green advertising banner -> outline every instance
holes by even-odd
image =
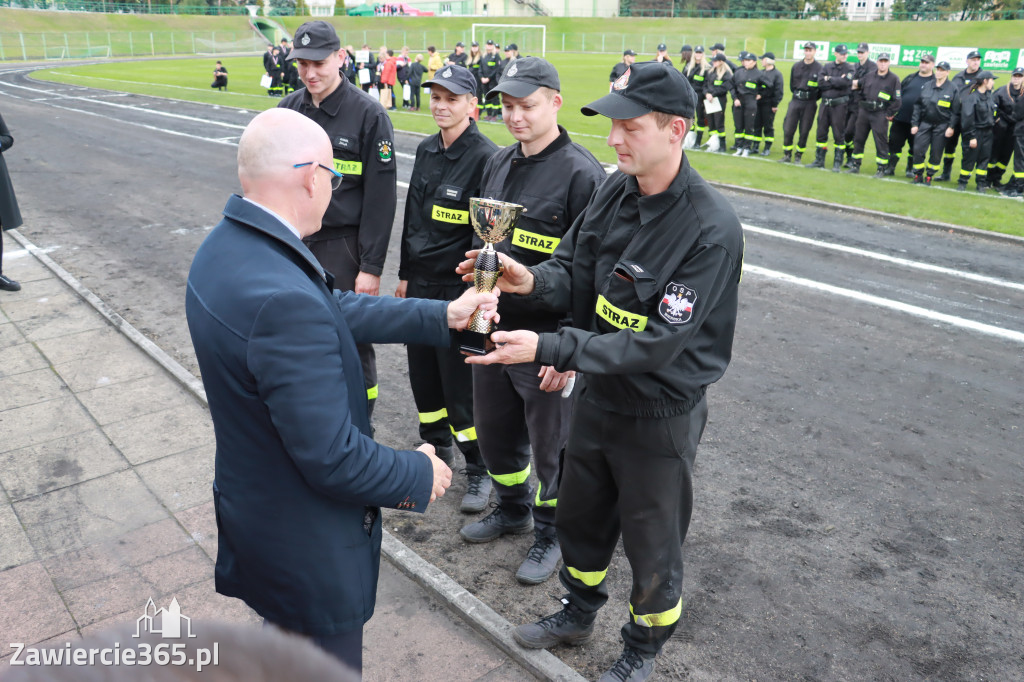
[[[938,50],[938,46],[918,46],[900,45],[898,64],[902,66],[917,66],[920,62],[922,56],[927,54],[935,57]]]
[[[982,57],[981,69],[1005,71],[1011,70],[1016,67],[1018,59],[1018,54],[1019,50],[1005,49],[986,49],[984,48],[980,50]]]

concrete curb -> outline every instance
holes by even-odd
[[[384,529],[382,539],[382,554],[398,569],[425,589],[522,667],[540,679],[561,682],[579,682],[585,679],[548,651],[523,649],[513,640],[511,624],[439,569],[425,560]],[[201,403],[208,408],[208,401],[202,383],[158,346],[147,338],[18,231],[14,229],[6,232],[28,252],[86,301],[112,325],[180,383]]]

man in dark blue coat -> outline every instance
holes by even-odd
[[[217,592],[242,599],[270,624],[304,635],[360,671],[362,626],[373,615],[381,541],[380,506],[421,512],[450,485],[451,471],[426,444],[417,451],[397,451],[372,440],[357,342],[448,345],[450,328],[464,328],[478,304],[493,314],[496,297],[470,291],[454,302],[383,298],[333,290],[332,281],[301,240],[319,229],[336,180],[330,140],[320,126],[295,111],[276,109],[259,114],[242,134],[238,151],[239,176],[245,197],[232,196],[225,207],[224,218],[199,248],[188,278],[186,312],[215,427],[217,447],[214,498],[219,537],[216,577]]]

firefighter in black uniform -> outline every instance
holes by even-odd
[[[500,502],[491,514],[459,531],[464,540],[475,543],[489,542],[503,535],[534,532],[535,541],[515,576],[523,584],[541,584],[556,572],[561,553],[555,534],[554,522],[559,489],[559,457],[567,438],[572,399],[564,390],[573,374],[555,370],[550,363],[531,362],[509,367],[475,367],[473,372],[475,421],[481,450]],[[490,97],[502,96],[503,121],[518,142],[497,152],[486,164],[481,182],[481,196],[522,205],[525,209],[512,234],[494,247],[501,253],[510,254],[518,261],[534,265],[547,260],[607,173],[588,150],[573,141],[556,120],[562,101],[557,71],[548,61],[534,57],[523,57],[513,61]],[[514,300],[502,301],[499,329],[530,329],[537,333],[556,331],[565,316]],[[530,489],[531,449],[539,487]],[[619,82],[629,78],[628,70]]]
[[[671,65],[672,61],[667,52],[667,45],[663,43],[657,46],[657,53],[653,61],[668,63],[667,64]]]
[[[1016,121],[1014,132],[1013,175],[1013,179],[1004,191],[1005,196],[1016,198],[1024,195],[1024,97],[1019,97],[1016,101],[1014,109],[1014,117]]]
[[[854,67],[847,62],[848,49],[846,45],[840,44],[835,47],[835,61],[827,63],[823,66],[819,80],[819,88],[822,96],[817,122],[816,153],[814,161],[806,167],[813,168],[824,168],[828,145],[828,136],[831,129],[834,145],[834,157],[832,171],[837,172],[841,171],[845,145],[846,108],[849,102],[853,79]]]
[[[877,64],[869,58],[869,45],[865,43],[860,43],[857,49],[858,64],[854,66],[853,83],[850,99],[847,106],[847,120],[845,130],[846,154],[846,161],[844,167],[852,166],[852,159],[857,117],[861,109],[859,104],[863,99],[863,93],[860,87],[860,83],[867,74],[877,70]]]
[[[876,71],[867,75],[859,84],[864,96],[859,105],[861,110],[858,116],[856,130],[852,163],[848,173],[858,173],[862,164],[867,136],[870,131],[873,135],[875,147],[877,170],[874,177],[879,178],[884,177],[888,164],[888,124],[899,110],[901,102],[900,79],[889,70],[890,59],[888,53],[881,53],[878,58]]]
[[[712,45],[712,53],[709,59],[713,62],[716,57],[721,57],[734,75],[740,67],[726,57],[724,44],[719,42]],[[723,117],[727,117],[727,113],[731,108],[734,124],[734,130],[740,130],[742,127],[742,109],[732,107],[727,101],[727,105],[723,110]],[[735,137],[733,145],[729,148],[735,150],[739,148],[739,138]]]
[[[621,61],[615,64],[610,73],[609,80],[609,91],[610,91],[615,81],[624,74],[629,67],[635,62],[636,54],[632,49],[626,49],[623,53],[623,57]]]
[[[298,89],[299,80],[297,71],[293,61],[289,60],[291,48],[286,38],[280,39],[280,62],[282,70],[282,93],[286,95]]]
[[[737,151],[734,155],[748,157],[757,150],[754,146],[756,138],[754,129],[757,116],[757,96],[761,73],[757,68],[756,54],[744,51],[739,54],[742,65],[733,75],[731,100],[733,107],[740,110],[740,114],[735,133]]]
[[[913,149],[913,158],[914,182],[931,185],[933,176],[941,170],[941,161],[947,138],[953,136],[952,122],[954,101],[956,97],[956,87],[948,77],[950,66],[948,62],[942,61],[935,66],[935,79],[925,85],[914,108],[911,121],[911,131],[914,136]]]
[[[465,52],[465,47],[463,42],[460,41],[456,43],[453,53],[449,54],[446,60],[448,64],[457,64],[466,67],[467,65],[468,56]]]
[[[784,79],[781,73],[775,66],[775,54],[767,51],[761,58],[763,67],[758,87],[757,106],[757,118],[755,122],[755,151],[758,142],[764,142],[764,147],[760,152],[760,156],[768,156],[774,140],[774,121],[779,106],[784,96]]]
[[[486,95],[496,86],[500,76],[501,66],[501,60],[493,40],[487,40],[484,55],[481,61],[479,73],[480,87],[479,95],[480,99],[478,106],[486,121],[495,121],[500,108],[495,100],[486,101]]]
[[[280,49],[276,46],[268,46],[268,51],[263,56],[263,63],[266,74],[270,77],[271,81],[270,85],[267,89],[268,96],[279,97],[283,95],[282,80],[283,69],[280,57]]]
[[[805,150],[816,109],[815,103],[819,96],[818,80],[822,65],[815,60],[817,45],[811,41],[804,44],[804,59],[793,65],[790,78],[790,89],[793,96],[784,119],[783,130],[784,134],[782,163],[787,163],[791,161],[799,163]],[[794,136],[798,127],[800,131],[794,154]]]
[[[507,71],[511,63],[519,57],[518,48],[517,44],[513,43],[510,43],[506,45],[504,52],[504,58],[501,63],[501,77]]]
[[[705,56],[704,46],[699,45],[694,48],[690,60],[681,66],[681,71],[697,94],[697,101],[693,129],[695,136],[694,147],[700,147],[703,135],[708,129],[704,107],[705,99],[703,95],[705,83],[708,78],[711,67],[710,61]]]
[[[998,88],[995,92],[995,102],[998,114],[994,130],[993,141],[993,152],[989,168],[989,180],[991,188],[999,190],[1003,187],[1002,178],[1010,162],[1014,146],[1014,128],[1017,121],[1014,110],[1017,101],[1024,93],[1024,67],[1017,67],[1012,73],[1010,81],[1006,86]]]
[[[921,56],[919,70],[905,77],[901,83],[901,107],[892,121],[889,132],[889,161],[885,175],[893,175],[899,162],[904,144],[907,143],[908,158],[905,175],[914,178],[913,165],[913,156],[914,134],[912,130],[912,120],[914,108],[926,86],[934,82],[934,57],[928,53]]]
[[[620,534],[633,575],[628,622],[620,631],[625,644],[622,655],[600,680],[644,680],[653,672],[654,658],[675,630],[682,613],[683,544],[693,509],[692,467],[707,417],[706,388],[721,377],[729,362],[736,319],[743,250],[741,223],[728,202],[691,167],[681,147],[695,110],[695,95],[679,72],[649,62],[634,65],[628,84],[583,108],[583,114],[601,114],[612,119],[609,143],[618,153],[618,170],[600,188],[550,260],[528,269],[508,259],[500,284],[504,298],[515,292],[534,307],[571,312],[571,325],[539,335],[529,331],[497,332],[492,340],[505,344],[489,355],[468,360],[474,363],[539,361],[582,372],[584,385],[574,409],[570,438],[565,453],[557,525],[566,561],[558,576],[569,593],[560,612],[514,630],[515,639],[531,649],[586,642],[592,634],[597,612],[608,598],[606,577]]]
[[[992,93],[995,77],[990,71],[979,71],[975,76],[969,92],[962,100],[958,119],[962,132],[962,151],[961,168],[956,190],[965,191],[973,170],[975,176],[978,193],[986,193],[989,185],[987,176],[988,166],[992,151],[993,131],[996,116],[995,99]]]
[[[943,159],[943,169],[938,181],[950,181],[952,168],[959,139],[961,135],[960,118],[960,111],[962,100],[970,91],[974,78],[980,70],[981,60],[980,52],[974,50],[967,55],[967,67],[952,78],[957,92],[957,98],[954,102],[954,135],[947,139]]]
[[[303,23],[295,33],[295,46],[289,57],[297,61],[299,77],[306,87],[286,96],[278,106],[295,110],[320,124],[328,134],[334,150],[334,168],[344,175],[341,186],[334,192],[320,231],[304,240],[315,257],[335,278],[335,288],[379,296],[379,285],[397,205],[397,192],[392,123],[379,102],[367,97],[341,75],[340,41],[332,25],[322,20]],[[359,344],[371,415],[378,392],[375,356],[372,344]]]
[[[725,112],[729,107],[728,103],[732,90],[732,74],[727,64],[727,59],[721,54],[716,54],[712,59],[713,68],[707,73],[703,93],[699,93],[704,99],[703,107],[706,112],[716,99],[719,111],[707,113],[708,135],[708,147],[710,151],[713,137],[717,137],[717,152],[724,153],[727,147],[725,128]]]
[[[421,85],[430,89],[430,110],[441,131],[419,142],[406,200],[397,296],[452,301],[466,290],[454,268],[472,246],[473,231],[469,216],[469,197],[479,196],[481,172],[486,161],[499,148],[479,131],[470,114],[476,106],[476,81],[466,68],[451,64],[438,71],[434,79]],[[472,368],[466,364],[455,343],[446,348],[408,344],[407,349],[411,387],[418,412],[420,437],[435,446],[437,455],[450,466],[454,466],[453,438],[466,459],[467,491],[461,503],[462,512],[480,512],[486,507],[491,487],[478,443],[473,418]]]

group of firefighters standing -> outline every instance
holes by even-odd
[[[874,138],[876,177],[893,176],[906,147],[906,176],[921,184],[952,180],[957,144],[963,149],[956,189],[964,191],[973,174],[979,193],[1001,188],[1007,196],[1020,197],[1024,189],[1024,68],[1015,68],[1007,85],[995,89],[996,75],[982,69],[979,51],[969,52],[965,69],[952,76],[950,64],[927,53],[921,56],[918,70],[902,79],[890,70],[891,56],[883,52],[872,61],[868,43],[859,44],[854,62],[845,43],[833,47],[833,61],[819,62],[815,42],[803,44],[804,58],[792,65],[788,84],[792,96],[783,121],[782,163],[801,163],[816,116],[815,157],[806,167],[826,168],[830,133],[834,150],[832,172],[860,173],[869,134]],[[716,43],[708,53],[703,46],[682,45],[682,72],[698,95],[694,147],[716,152],[734,151],[734,156],[769,155],[775,139],[775,116],[784,97],[784,81],[771,51],[759,56],[745,50],[739,54],[740,66],[727,59],[722,43]],[[609,76],[612,83],[635,59],[635,52],[628,50]],[[726,141],[725,118],[731,108],[734,125],[734,143],[730,149]],[[1013,168],[1003,182],[1012,158]]]

